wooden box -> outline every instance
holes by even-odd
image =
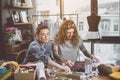
[[[14,73],[14,80],[35,80],[36,76],[36,67],[34,66],[27,66],[23,65],[25,66],[19,66]],[[33,67],[34,69],[34,71],[32,72],[27,72],[29,73],[24,72],[24,73],[20,71],[22,68],[27,68],[28,67]]]

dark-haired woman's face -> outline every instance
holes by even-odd
[[[66,30],[66,36],[68,40],[71,40],[73,36],[74,32],[74,28],[70,28]]]
[[[40,30],[39,34],[37,36],[38,40],[42,43],[44,43],[48,42],[49,38],[49,34],[50,34],[48,29],[44,29]]]

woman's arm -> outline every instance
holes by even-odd
[[[48,60],[52,59],[48,56],[50,55],[46,55],[44,50],[40,49],[39,45],[34,44],[36,45],[31,45],[31,47],[29,49],[29,55],[36,59],[37,60],[41,60],[45,63],[48,63]]]
[[[82,40],[81,39],[79,46],[80,50],[84,53],[85,56],[91,58],[92,57],[90,53],[88,52],[84,45]]]
[[[83,43],[83,40],[80,44],[79,49],[80,47],[80,49],[84,54],[86,56],[92,59],[93,59],[94,62],[99,62],[99,59],[93,55],[88,52]]]
[[[52,49],[52,53],[53,57],[58,63],[63,64],[61,63],[66,63],[68,60],[60,55],[59,54],[60,50],[57,45],[56,46],[53,42]]]
[[[70,68],[67,66],[63,65],[63,66],[51,60],[49,60],[48,63],[50,65],[60,69],[65,71],[66,72],[71,72]]]

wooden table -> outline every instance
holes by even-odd
[[[90,80],[111,80],[107,77],[103,76],[97,76],[99,77],[94,77]],[[54,78],[47,78],[47,80],[57,80]],[[72,80],[79,80],[81,79],[76,79],[72,78]]]
[[[98,76],[98,78],[97,76],[98,80],[110,80],[108,76]]]
[[[57,72],[57,75],[55,76],[64,78],[68,77],[66,78],[71,78],[73,80],[80,80],[80,76],[76,74],[66,74],[61,72]],[[90,80],[110,80],[108,76],[99,76],[95,77],[91,77],[93,78]],[[59,79],[51,78],[47,78],[47,80],[59,80]],[[61,80],[62,79],[60,79],[60,80]],[[85,80],[85,79],[84,78],[84,80]]]

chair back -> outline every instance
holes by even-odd
[[[22,63],[26,55],[27,51],[27,49],[25,49],[20,51],[19,51],[16,58],[16,60],[20,65]]]

